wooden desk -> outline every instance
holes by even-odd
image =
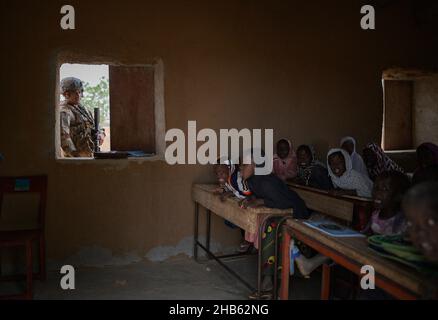
[[[278,216],[278,217],[291,216],[293,211],[292,209],[283,210],[264,207],[251,208],[243,209],[239,207],[239,201],[236,197],[231,197],[221,201],[219,195],[214,194],[213,190],[217,189],[219,185],[207,184],[195,184],[192,188],[192,197],[195,204],[194,246],[194,257],[197,261],[198,255],[198,246],[207,253],[208,257],[214,259],[229,272],[251,290],[254,291],[254,288],[221,261],[219,260],[236,255],[215,256],[210,250],[211,224],[211,212],[227,220],[248,232],[255,233],[259,225],[259,236],[258,240],[259,248],[261,248],[261,238],[267,222],[270,218]],[[199,215],[199,205],[206,207],[207,221],[207,232],[205,246],[199,242],[198,237]],[[262,260],[261,259],[261,250],[258,250],[258,278],[257,289],[260,294]]]
[[[295,184],[291,182],[287,182],[288,186],[297,193],[298,193],[305,202],[307,207],[312,210],[326,214],[330,216],[344,221],[354,229],[359,231],[364,229],[368,224],[371,214],[373,202],[372,199],[354,196],[338,196],[332,195],[327,191]]]
[[[375,273],[375,285],[398,299],[415,299],[423,297],[438,297],[438,289],[436,283],[431,283],[429,279],[412,269],[378,255],[369,248],[366,238],[338,238],[332,237],[306,225],[301,221],[294,219],[288,219],[283,227],[283,253],[287,258],[290,248],[290,242],[291,236],[296,239],[301,241],[350,271],[360,276],[361,267],[365,265],[370,265],[374,267]],[[284,300],[288,299],[290,259],[282,259],[282,274],[280,298]],[[330,268],[324,265],[323,272],[321,299],[328,299],[329,295],[330,281]]]

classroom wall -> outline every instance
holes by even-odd
[[[432,142],[438,145],[438,76],[435,75],[424,79],[415,80],[413,87],[413,100],[414,110],[413,114],[414,136],[414,146],[416,147],[424,142]]]
[[[196,120],[199,128],[275,128],[275,138],[290,137],[295,144],[314,143],[320,157],[344,135],[355,135],[361,148],[367,141],[381,141],[382,105],[382,71],[390,67],[406,67],[431,68],[437,66],[438,49],[434,31],[423,25],[415,25],[408,0],[377,9],[376,31],[360,30],[360,1],[340,0],[333,4],[323,1],[264,1],[260,0],[208,1],[197,0],[181,1],[69,1],[76,9],[76,30],[62,31],[59,26],[61,7],[65,1],[17,1],[7,0],[0,3],[2,49],[0,53],[1,74],[0,151],[6,159],[0,164],[0,175],[49,174],[49,193],[46,228],[48,254],[50,259],[63,259],[93,246],[117,253],[134,252],[141,256],[158,247],[168,249],[179,244],[186,248],[193,231],[193,207],[190,190],[192,183],[214,181],[210,167],[197,165],[170,166],[163,162],[68,162],[55,160],[55,141],[56,69],[58,53],[69,52],[139,65],[157,57],[163,60],[166,127],[186,129],[188,120]],[[219,219],[213,219],[215,241],[226,247],[239,241],[239,231],[230,232]]]
[[[400,81],[384,80],[384,118],[383,123],[384,131],[384,135],[382,147],[386,150],[404,150],[411,149],[413,145],[412,141],[413,139],[413,122],[412,118],[413,108],[413,81]]]

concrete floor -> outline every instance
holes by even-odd
[[[60,280],[62,276],[59,272],[52,271],[48,273],[48,278],[46,282],[35,281],[35,299],[147,299],[174,299],[178,300],[193,299],[197,300],[210,299],[243,300],[248,298],[249,290],[225,271],[213,260],[198,263],[184,255],[159,263],[145,260],[125,266],[120,266],[96,268],[79,268],[75,269],[76,285],[75,290],[61,290],[60,285]],[[294,276],[290,299],[318,299],[320,292],[320,273],[315,272],[309,280]],[[256,283],[256,255],[226,262],[226,263],[240,274],[245,275],[245,279],[251,283]],[[0,294],[5,292],[12,293],[19,289],[19,284],[10,284],[1,283]]]

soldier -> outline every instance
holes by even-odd
[[[65,157],[92,157],[95,145],[93,137],[94,135],[94,120],[92,115],[84,106],[80,104],[81,97],[83,97],[83,85],[81,80],[73,77],[63,78],[61,82],[61,92],[65,99],[60,106],[61,138],[61,146]],[[100,146],[102,144],[105,136],[104,130],[102,130],[98,133],[99,142]]]

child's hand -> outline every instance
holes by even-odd
[[[213,188],[212,193],[217,194],[223,194],[225,191],[223,187],[219,187],[214,189]]]
[[[250,205],[251,208],[255,208],[264,206],[264,200],[262,199],[256,199],[258,198],[254,199]]]
[[[231,192],[222,192],[224,193],[220,194],[220,201],[223,202],[228,198],[233,195],[232,194]]]
[[[245,199],[240,202],[240,207],[243,209],[251,208],[255,208],[261,206],[263,206],[264,203],[262,199]]]

